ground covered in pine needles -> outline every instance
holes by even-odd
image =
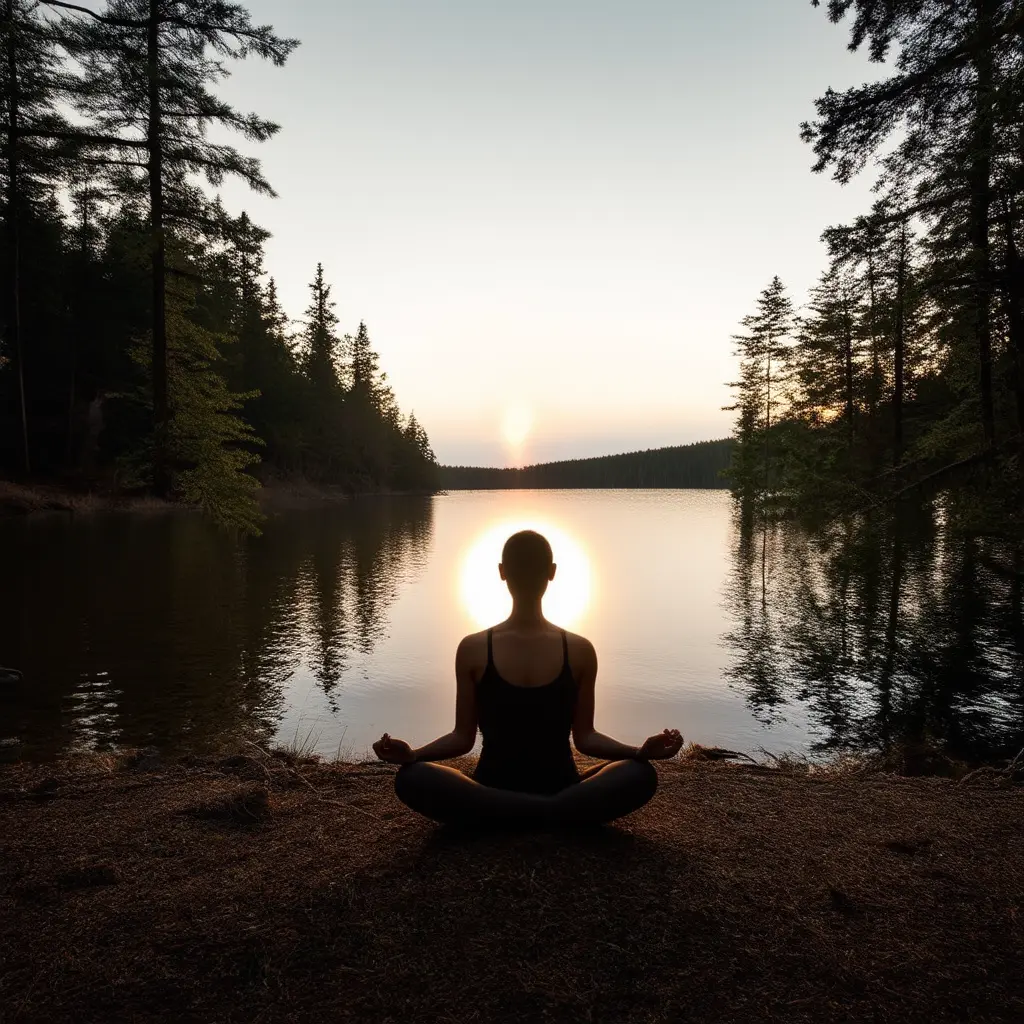
[[[7,1021],[268,1021],[481,1022],[844,1021],[1024,1021],[1024,790],[994,772],[958,781],[757,769],[697,760],[660,763],[660,789],[652,804],[616,825],[587,835],[466,836],[449,833],[409,813],[392,795],[393,767],[377,764],[323,765],[253,749],[245,755],[164,763],[152,753],[72,759],[57,765],[8,765],[0,770],[0,1019]]]

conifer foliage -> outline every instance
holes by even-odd
[[[964,481],[977,491],[976,511],[988,530],[1017,529],[1021,523],[1024,428],[1024,276],[1020,259],[1024,184],[1024,157],[1020,146],[1024,112],[1020,75],[1024,60],[1024,10],[1018,0],[970,0],[955,4],[925,0],[828,0],[827,15],[834,23],[850,22],[849,49],[866,48],[872,60],[887,67],[882,80],[842,92],[828,91],[816,101],[816,117],[802,125],[802,137],[814,148],[816,172],[830,171],[841,184],[863,171],[874,174],[878,198],[873,208],[851,224],[833,226],[824,235],[829,261],[804,310],[791,345],[778,353],[780,407],[766,394],[768,378],[753,371],[762,353],[754,330],[738,342],[741,359],[732,478],[738,491],[771,501],[866,503]]]
[[[256,528],[255,474],[301,475],[349,487],[433,488],[436,467],[419,423],[399,413],[363,324],[354,339],[340,339],[331,288],[318,264],[310,308],[297,338],[262,265],[266,230],[225,210],[214,190],[232,176],[260,194],[274,195],[257,160],[222,140],[231,132],[250,145],[272,138],[279,125],[226,104],[214,91],[235,59],[257,57],[282,66],[298,44],[253,21],[243,6],[223,0],[112,0],[94,9],[61,0],[1,0],[0,165],[4,285],[0,302],[0,471],[38,477],[59,477],[138,488],[199,504],[221,521],[250,530]]]

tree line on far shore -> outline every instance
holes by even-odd
[[[738,493],[763,509],[794,506],[869,507],[897,496],[955,492],[966,522],[983,531],[1012,534],[1020,529],[1024,474],[1024,269],[1022,225],[1024,206],[1024,87],[1024,13],[1016,0],[984,0],[956,5],[864,0],[829,0],[828,15],[836,24],[851,15],[850,49],[868,48],[873,61],[890,63],[881,81],[838,93],[830,90],[816,102],[817,117],[802,127],[817,159],[814,171],[829,171],[843,184],[870,164],[877,173],[877,201],[862,217],[824,232],[828,263],[804,310],[797,311],[778,277],[764,290],[735,340],[740,366],[735,388],[735,447],[730,479]]]
[[[210,191],[232,176],[260,194],[274,195],[256,160],[219,140],[232,131],[250,143],[272,138],[280,126],[225,104],[214,92],[231,59],[258,57],[282,66],[298,43],[253,23],[243,6],[221,0],[110,0],[97,11],[55,0],[0,0],[0,174],[4,261],[0,309],[0,473],[142,491],[198,504],[220,521],[245,529],[258,529],[257,476],[294,476],[356,489],[433,489],[437,468],[427,435],[414,416],[401,414],[364,324],[342,335],[324,270],[317,264],[306,315],[296,331],[262,265],[267,233],[244,214],[232,215]]]
[[[722,475],[730,463],[732,440],[724,439],[630,453],[533,465],[521,468],[495,468],[448,466],[440,467],[440,486],[447,489],[604,488],[719,488],[728,486]]]

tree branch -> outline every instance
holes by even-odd
[[[59,0],[40,0],[44,4],[85,14],[104,24],[120,27],[145,29],[149,22],[124,19],[116,19],[101,15],[85,7]]]
[[[100,135],[93,135],[88,133],[37,129],[17,130],[16,135],[20,138],[50,138],[65,141],[72,141],[144,149],[149,145],[145,140],[130,140],[112,136]],[[0,124],[0,133],[9,134],[9,129]]]
[[[226,35],[242,40],[263,40],[262,27],[251,29],[191,21],[174,16],[157,17],[157,24],[171,24],[195,31]],[[62,0],[40,0],[46,5],[68,10],[87,15],[101,23],[117,27],[144,29],[149,27],[150,21],[113,18],[100,14],[85,7]],[[287,51],[293,48],[294,40],[278,40]]]

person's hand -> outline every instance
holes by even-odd
[[[404,740],[392,738],[385,732],[380,739],[374,743],[372,747],[378,758],[386,762],[397,764],[405,764],[413,762],[415,758],[412,748]]]
[[[639,749],[638,756],[645,760],[666,759],[675,756],[680,750],[683,740],[681,733],[675,729],[665,729],[662,733],[654,735],[648,738]]]

